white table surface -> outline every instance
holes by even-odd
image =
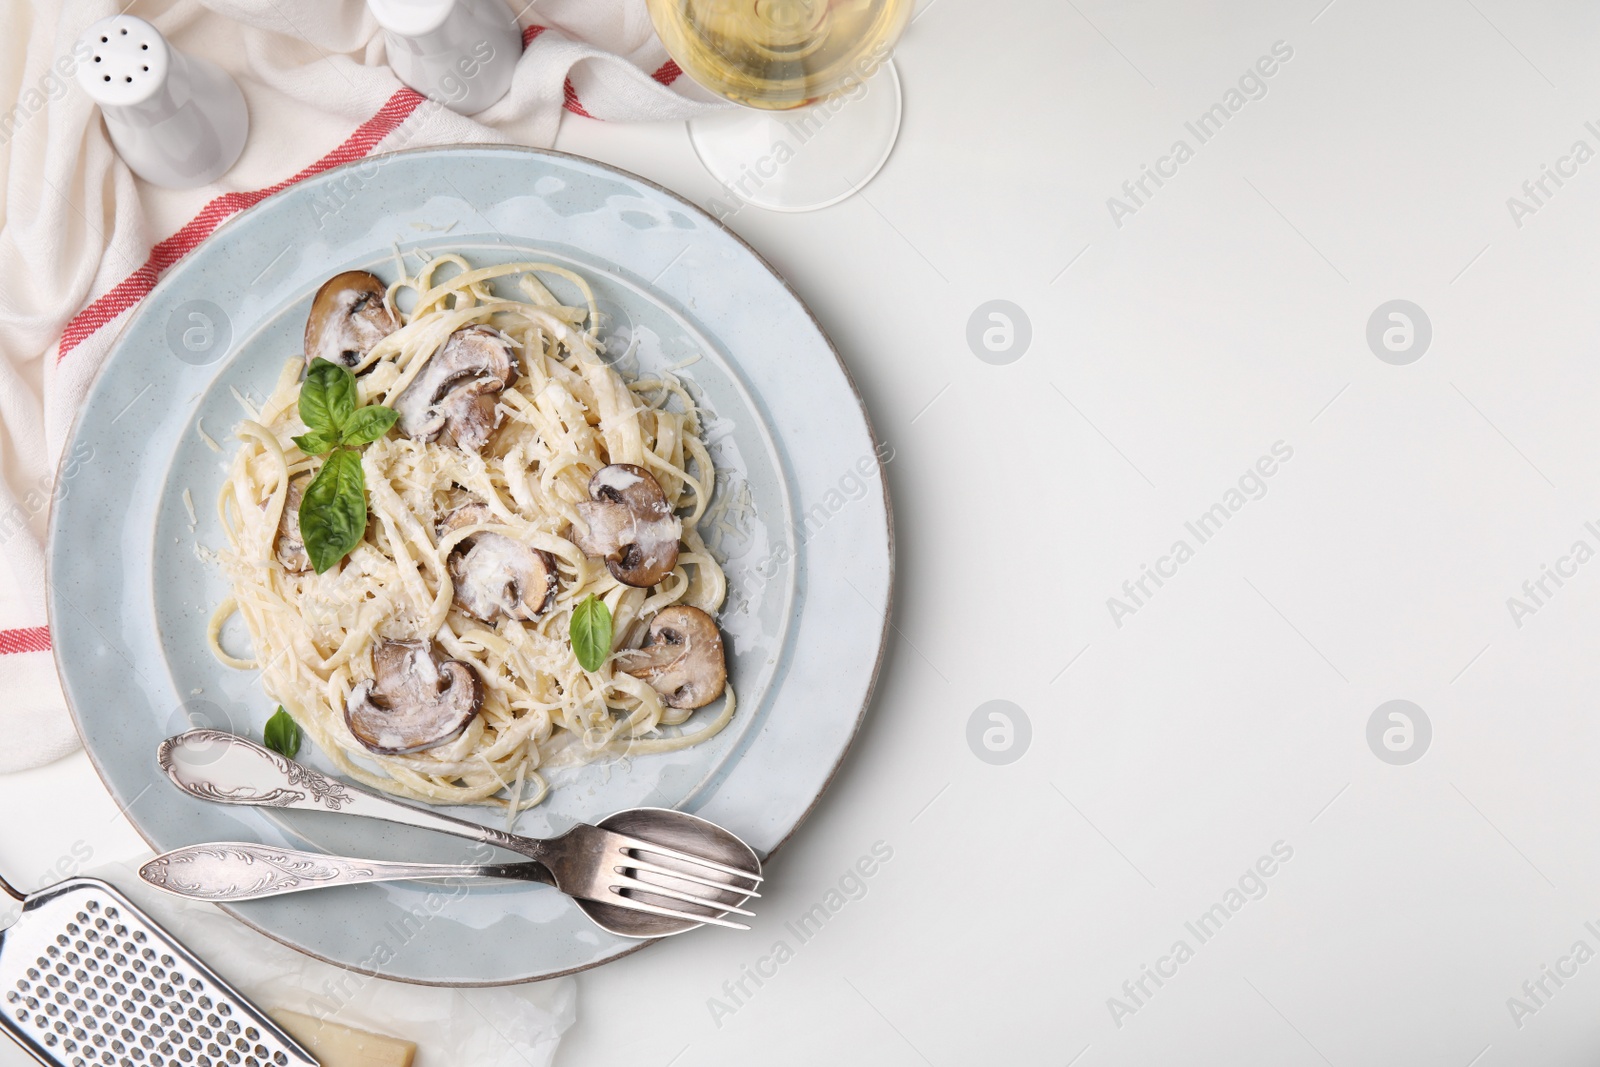
[[[1564,562],[1578,541],[1600,551],[1600,365],[1595,362],[1600,158],[1531,199],[1521,189],[1583,142],[1600,153],[1600,81],[1592,60],[1600,9],[1507,0],[1159,3],[933,0],[898,49],[906,122],[893,159],[864,195],[810,216],[744,210],[730,221],[805,294],[846,356],[886,442],[899,537],[896,628],[874,707],[852,755],[812,818],[776,861],[753,933],[704,931],[581,976],[580,1020],[557,1057],[562,1067],[865,1064],[1591,1064],[1600,1046],[1600,857],[1589,832],[1600,812],[1599,656],[1600,562]],[[81,756],[0,782],[0,867],[32,886],[76,846],[109,860],[138,844]],[[623,128],[569,118],[557,145],[646,175],[704,204],[717,194],[678,126]],[[969,316],[993,298],[1014,302],[1031,321],[1031,348],[1006,366],[980,361],[965,340]],[[990,700],[1013,701],[1031,723],[1031,743],[1014,763],[985,763],[968,744],[968,719]],[[1381,361],[1366,340],[1374,310],[1398,298],[1424,309],[1433,339],[1413,363]],[[1293,53],[1206,144],[1186,129],[1281,40]],[[1432,730],[1387,763],[1368,742],[1368,720],[1389,700],[1413,701]],[[804,942],[790,928],[881,842],[893,855]],[[1106,202],[1182,138],[1194,156],[1116,225]],[[1134,606],[1116,620],[1107,603],[1183,539],[1194,552]],[[1228,502],[1240,504],[1203,544],[1185,524]],[[1239,480],[1278,444],[1293,454],[1262,481]],[[1548,567],[1574,572],[1534,601],[1521,588]],[[1227,919],[1203,939],[1189,927],[1218,903]]]

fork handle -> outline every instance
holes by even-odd
[[[167,739],[158,747],[158,764],[178,788],[196,798],[220,803],[337,812],[433,830],[518,852],[534,860],[544,860],[548,853],[547,843],[402,803],[328,776],[296,762],[236,734],[200,728]]]
[[[167,892],[193,899],[216,902],[246,901],[333,886],[388,881],[445,878],[495,879],[506,878],[552,883],[551,877],[542,865],[535,863],[468,865],[403,863],[345,858],[248,843],[229,842],[188,846],[162,854],[142,866],[139,872],[144,881]]]

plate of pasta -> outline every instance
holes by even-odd
[[[893,453],[874,436],[843,363],[801,301],[746,244],[694,206],[636,176],[549,151],[483,146],[401,152],[324,173],[242,212],[170,271],[133,315],[91,390],[64,454],[78,457],[52,515],[48,551],[51,632],[63,688],[89,754],[115,800],[155,850],[236,838],[378,858],[463,860],[474,846],[423,831],[318,813],[205,805],[166,787],[154,758],[162,738],[201,725],[254,737],[321,770],[417,804],[539,837],[632,806],[668,806],[714,819],[768,854],[794,831],[837,768],[867,706],[883,648],[892,576],[892,530],[882,467]],[[427,984],[492,984],[549,977],[605,962],[638,946],[595,929],[562,896],[519,886],[465,889],[393,884],[237,904],[238,917],[295,948],[354,969]]]

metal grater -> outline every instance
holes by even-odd
[[[0,878],[0,888],[24,903],[17,923],[0,932],[0,1026],[40,1063],[68,1067],[205,1067],[231,1065],[258,1067],[316,1066],[317,1062],[265,1015],[111,885],[93,878],[73,878],[25,897]]]

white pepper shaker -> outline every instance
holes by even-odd
[[[521,32],[503,0],[367,0],[368,6],[385,32],[389,64],[400,81],[431,99],[467,116],[483,110],[499,100],[509,90],[522,47]]]
[[[225,173],[240,156],[248,130],[248,113],[242,93],[232,78],[215,64],[173,48],[151,24],[135,16],[117,15],[94,22],[79,40],[88,47],[90,59],[78,66],[77,81],[100,107],[114,146],[132,171],[149,183],[171,188],[191,188],[207,184]]]

